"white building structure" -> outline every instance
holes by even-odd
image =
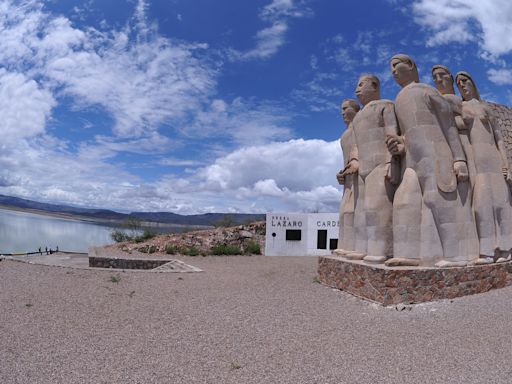
[[[339,233],[339,213],[313,213],[307,214],[285,213],[267,213],[266,218],[266,235],[265,256],[318,256],[330,254],[333,249],[336,249]]]

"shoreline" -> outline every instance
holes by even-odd
[[[45,211],[32,208],[25,208],[0,204],[0,209],[10,211],[29,213],[37,215],[77,221],[100,224],[107,226],[120,226],[124,220],[96,218],[87,216],[70,214],[69,213]],[[197,225],[179,224],[158,222],[146,221],[141,221],[141,227],[161,227],[159,228],[171,227],[184,228],[188,227],[196,229],[209,229],[214,227],[205,225]]]

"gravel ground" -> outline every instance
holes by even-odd
[[[182,261],[205,270],[200,273],[138,273],[102,270],[77,269],[27,264],[8,260],[0,261],[0,383],[95,383],[294,383],[465,383],[512,383],[512,367],[509,360],[512,351],[512,287],[464,298],[400,308],[386,308],[357,299],[343,292],[325,287],[315,282],[317,259],[310,257],[178,257]]]

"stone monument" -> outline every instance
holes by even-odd
[[[357,114],[355,105],[345,101],[347,130],[342,137],[342,149],[346,157],[345,168],[336,175],[340,183],[345,183],[346,188],[340,209],[340,219],[344,224],[334,256],[320,258],[319,273],[321,282],[385,304],[409,301],[425,301],[476,293],[512,284],[512,201],[510,187],[512,183],[512,109],[493,103],[482,101],[473,78],[466,72],[458,72],[455,79],[461,98],[455,94],[453,75],[445,65],[437,65],[432,68],[432,78],[436,87],[420,83],[416,62],[409,55],[399,54],[390,59],[391,73],[401,88],[394,102],[380,99],[380,81],[375,75],[361,75],[355,93],[363,107]],[[360,239],[367,242],[356,250],[357,232],[363,233]],[[354,194],[355,184],[360,189],[356,200],[349,200]]]

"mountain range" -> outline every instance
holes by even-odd
[[[199,225],[214,226],[220,224],[237,225],[257,221],[265,220],[265,214],[223,213],[212,213],[193,215],[182,215],[169,212],[132,212],[127,214],[105,209],[82,208],[56,204],[43,203],[25,199],[3,195],[0,195],[0,205],[7,207],[12,207],[20,209],[29,209],[43,212],[62,214],[71,216],[84,217],[91,219],[105,220],[122,221],[130,217],[135,217],[144,221],[170,224],[187,225]]]

